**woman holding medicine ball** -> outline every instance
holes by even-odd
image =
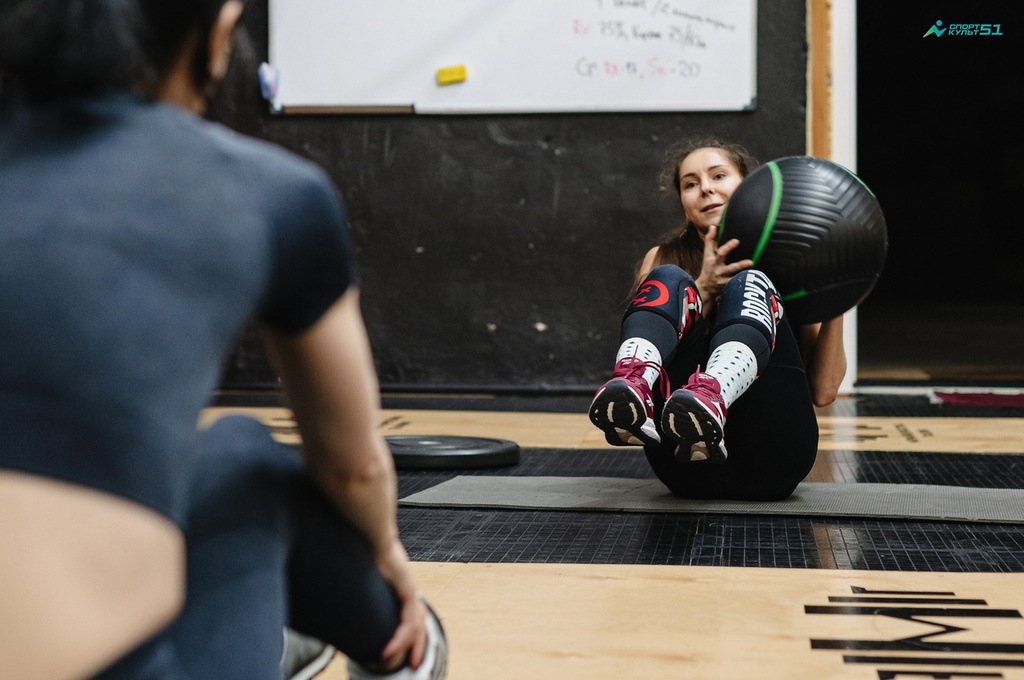
[[[752,260],[728,261],[739,241],[717,242],[717,231],[730,196],[757,163],[744,148],[711,138],[686,139],[669,150],[661,177],[662,189],[678,196],[684,215],[682,228],[663,237],[638,264],[633,295],[624,315],[612,379],[599,388],[588,415],[612,445],[643,445],[652,470],[673,493],[681,497],[774,500],[787,498],[811,469],[817,453],[818,431],[814,408],[833,402],[846,371],[842,315],[820,323],[792,327],[771,279],[752,267]]]

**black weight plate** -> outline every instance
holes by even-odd
[[[400,435],[384,437],[390,448],[397,470],[426,469],[467,469],[493,467],[517,464],[520,459],[520,450],[517,443],[506,440],[461,436]]]

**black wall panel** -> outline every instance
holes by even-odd
[[[617,344],[619,317],[635,263],[658,235],[678,224],[680,209],[657,193],[656,179],[666,147],[681,136],[709,132],[745,144],[762,160],[806,151],[806,43],[805,2],[764,0],[758,3],[757,109],[748,112],[706,113],[411,116],[391,115],[271,116],[257,93],[254,69],[266,58],[267,10],[265,2],[250,2],[231,80],[215,102],[215,116],[242,132],[274,141],[322,165],[336,182],[346,204],[359,259],[363,308],[383,389],[587,391],[606,380]],[[225,368],[223,388],[273,387],[277,382],[252,329],[243,334]]]

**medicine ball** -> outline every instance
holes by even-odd
[[[719,244],[735,238],[741,243],[728,260],[752,259],[755,267],[769,276],[781,294],[786,314],[797,323],[814,323],[837,317],[863,301],[874,287],[881,273],[887,253],[887,226],[877,198],[858,177],[838,164],[810,156],[792,156],[769,162],[750,173],[735,190],[726,206],[719,229]]]

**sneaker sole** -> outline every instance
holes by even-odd
[[[336,654],[336,649],[328,645],[315,659],[309,662],[306,666],[290,676],[287,680],[311,680],[315,678],[325,671],[332,662]]]
[[[667,436],[679,444],[679,453],[686,452],[690,457],[684,457],[686,461],[697,461],[692,456],[699,451],[705,454],[707,463],[725,463],[727,456],[722,428],[701,402],[689,393],[683,392],[671,397],[665,405],[662,421],[662,428]]]
[[[606,385],[595,397],[589,410],[589,418],[594,425],[605,432],[606,439],[610,444],[619,446],[632,445],[653,445],[661,443],[661,439],[654,426],[652,420],[647,418],[644,405],[624,380],[613,380]],[[619,433],[628,433],[634,441],[623,441]],[[648,430],[643,429],[644,424],[648,424]]]
[[[436,633],[437,638],[437,642],[433,669],[430,675],[430,680],[442,680],[447,676],[448,656],[448,648],[447,637],[441,620],[428,602],[424,601],[428,611],[428,627],[433,627]]]

